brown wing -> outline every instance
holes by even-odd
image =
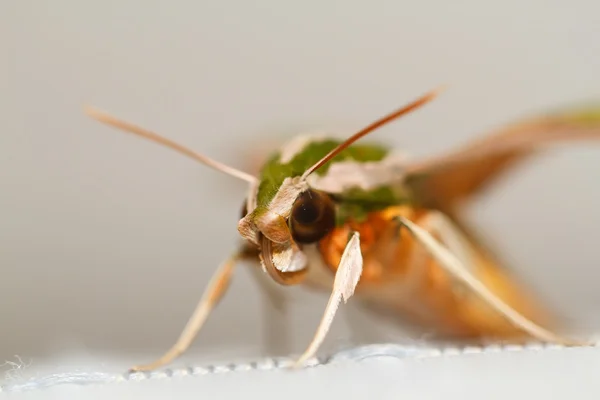
[[[450,215],[454,214],[456,207],[463,201],[483,191],[505,173],[525,161],[544,146],[564,142],[590,140],[600,140],[600,106],[591,108],[572,110],[530,119],[507,127],[481,139],[475,141],[455,151],[416,163],[409,167],[409,183],[414,191],[419,202],[426,206],[439,209]]]

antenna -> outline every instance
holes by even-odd
[[[84,110],[87,115],[103,123],[142,137],[174,150],[206,165],[216,170],[245,181],[252,183],[256,181],[255,177],[243,171],[234,168],[219,162],[201,154],[197,153],[186,147],[150,131],[140,127],[118,119],[92,107],[85,107]]]
[[[342,143],[332,150],[320,160],[304,172],[302,179],[307,178],[312,173],[321,167],[353,143],[382,126],[406,114],[419,108],[437,97],[444,87],[439,88],[431,91],[405,106],[387,115],[372,123],[347,139]]]

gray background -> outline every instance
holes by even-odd
[[[549,109],[600,97],[600,8],[597,1],[388,1],[352,2],[316,1],[292,2],[262,1],[167,2],[130,0],[94,2],[69,1],[39,2],[0,2],[0,43],[2,51],[0,86],[0,359],[12,359],[16,353],[33,364],[64,363],[72,355],[93,356],[101,363],[119,359],[125,365],[148,360],[169,347],[187,319],[212,271],[237,243],[236,224],[245,190],[244,183],[214,172],[172,152],[93,122],[82,114],[82,105],[90,104],[157,131],[227,163],[246,169],[253,148],[301,131],[320,129],[347,134],[439,84],[450,84],[450,90],[423,110],[383,129],[373,136],[419,156],[443,151],[518,118]],[[525,280],[584,329],[599,328],[598,259],[597,230],[600,223],[599,149],[582,145],[548,153],[513,178],[502,182],[472,209],[472,215]],[[327,297],[296,288],[286,290],[292,301],[288,332],[281,331],[284,319],[273,307],[263,307],[256,285],[243,267],[228,294],[194,346],[194,356],[222,360],[238,357],[301,352],[319,319]],[[354,303],[344,309],[323,352],[359,342],[406,340],[393,322],[368,315]],[[277,326],[265,330],[263,310]],[[264,336],[272,343],[268,350],[262,346]]]

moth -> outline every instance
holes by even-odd
[[[187,325],[172,348],[154,362],[133,367],[135,371],[152,370],[170,363],[189,348],[208,316],[225,292],[239,260],[250,260],[275,282],[286,286],[303,284],[329,291],[330,296],[313,338],[295,364],[300,367],[316,354],[333,322],[337,309],[354,295],[369,303],[385,307],[414,322],[454,338],[496,338],[505,341],[518,341],[530,338],[545,342],[579,346],[583,341],[563,337],[552,329],[550,315],[508,271],[504,265],[461,216],[467,203],[509,170],[540,152],[542,147],[563,142],[600,139],[600,108],[561,110],[519,121],[456,149],[437,156],[410,161],[384,145],[358,141],[379,127],[417,110],[438,96],[441,89],[435,89],[374,122],[344,140],[334,137],[302,135],[294,138],[269,157],[256,176],[221,163],[148,130],[118,119],[95,108],[86,108],[87,114],[99,121],[166,146],[210,167],[246,182],[248,191],[237,227],[243,243],[215,272]]]

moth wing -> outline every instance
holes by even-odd
[[[414,192],[418,202],[428,207],[435,208],[452,215],[459,204],[473,196],[481,193],[505,173],[527,160],[545,146],[563,142],[573,142],[589,140],[600,140],[600,104],[598,106],[559,112],[526,120],[506,127],[481,139],[472,142],[454,151],[423,161],[418,161],[408,167],[408,184]]]
[[[510,267],[493,251],[488,240],[462,216],[460,207],[463,203],[488,188],[503,175],[528,160],[544,146],[560,142],[573,142],[589,140],[600,140],[600,106],[546,115],[530,119],[507,127],[479,140],[473,142],[457,150],[411,166],[411,174],[408,181],[415,193],[418,202],[428,207],[440,210],[451,219],[456,226],[468,239],[481,260],[478,278],[502,298],[511,299],[509,302],[536,321],[556,321],[556,315],[552,315],[539,304],[534,293],[516,281],[509,271]]]

